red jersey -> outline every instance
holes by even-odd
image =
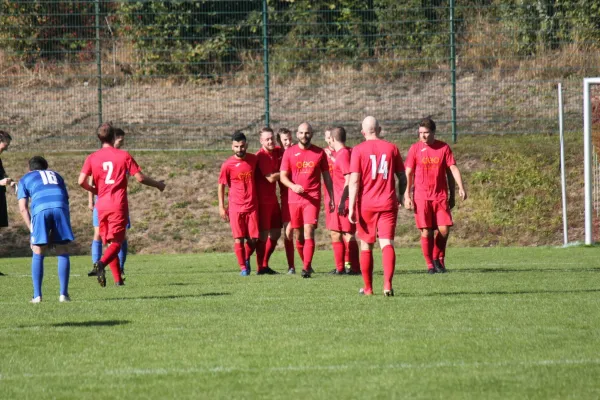
[[[278,204],[278,201],[276,191],[276,182],[271,183],[265,177],[268,175],[279,172],[280,167],[283,154],[283,150],[279,147],[275,147],[270,153],[262,148],[256,153],[257,159],[257,165],[255,179],[257,193],[261,193],[258,197],[258,202],[261,204]]]
[[[330,149],[331,153],[331,156],[327,155],[327,153],[325,153],[327,157],[328,169],[329,172],[331,177],[333,177],[334,160],[336,156],[336,151],[332,149]],[[328,205],[329,203],[329,194],[324,183],[323,182],[322,188],[323,186],[324,196],[324,205]],[[328,213],[328,209],[329,210],[328,206],[326,206],[325,208]],[[339,199],[339,196],[335,198]]]
[[[334,192],[334,197],[338,204],[340,200],[344,190],[345,184],[345,176],[350,173],[350,164],[351,148],[346,147],[341,149],[336,153],[335,162],[334,161],[332,176]],[[346,205],[348,201],[346,198]]]
[[[307,149],[301,149],[297,144],[285,150],[280,170],[288,172],[288,176],[293,183],[300,185],[304,188],[304,192],[298,194],[289,189],[289,203],[301,203],[308,201],[312,203],[316,201],[320,203],[321,192],[320,187],[322,171],[328,171],[327,157],[324,151],[319,146],[312,145]]]
[[[132,176],[142,171],[131,155],[126,151],[110,147],[103,147],[86,158],[81,172],[92,177],[98,192],[98,198],[96,204],[97,211],[124,211],[128,212],[128,200],[127,195],[128,175]]]
[[[257,196],[254,177],[257,163],[257,156],[250,153],[246,153],[245,157],[241,159],[235,156],[231,156],[222,164],[219,179],[219,184],[227,185],[229,188],[228,200],[230,212],[249,212],[257,210]]]
[[[352,149],[350,168],[350,173],[360,173],[359,189],[357,201],[362,209],[372,211],[389,211],[397,208],[398,201],[395,186],[395,173],[400,173],[404,171],[404,165],[399,151],[396,145],[381,139],[364,141]]]
[[[446,175],[446,171],[448,167],[455,164],[453,154],[449,146],[443,141],[435,140],[431,146],[422,142],[418,142],[412,145],[407,155],[406,166],[410,168],[414,171],[414,200],[442,200],[447,198],[448,188]]]

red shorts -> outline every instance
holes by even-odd
[[[280,208],[278,204],[260,204],[258,213],[259,217],[259,231],[265,231],[273,229],[281,229],[282,225],[282,218]]]
[[[365,242],[371,244],[375,243],[377,236],[381,239],[388,239],[393,240],[395,235],[395,231],[397,220],[397,208],[390,211],[378,211],[360,210],[358,218],[358,222],[356,225],[357,236]]]
[[[414,210],[416,225],[418,229],[422,229],[426,228],[435,229],[439,226],[452,226],[453,224],[451,213],[446,199],[441,200],[414,200]]]
[[[317,225],[318,221],[320,206],[320,202],[306,202],[302,203],[293,203],[289,204],[290,214],[290,223],[292,228],[297,229],[309,224]]]
[[[104,210],[98,210],[99,232],[104,244],[114,241],[117,242],[124,242],[126,235],[126,229],[128,222],[128,212],[123,210],[114,211]]]
[[[230,211],[229,214],[230,222],[233,238],[259,238],[258,215],[257,211],[244,212],[240,212]]]
[[[336,212],[330,213],[326,211],[326,226],[329,230],[341,232],[354,234],[356,231],[356,225],[351,223],[348,218],[347,214],[342,216],[338,214],[336,209]]]

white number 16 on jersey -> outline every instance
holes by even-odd
[[[377,167],[377,162],[376,155],[370,155],[371,164],[372,168],[372,172],[371,176],[374,181],[377,177],[378,173],[383,175],[383,179],[387,181],[388,175],[388,162],[386,159],[386,153],[381,156],[380,164],[379,162],[379,167]]]
[[[103,170],[108,172],[105,179],[105,183],[108,184],[113,184],[115,183],[114,179],[110,179],[112,178],[113,168],[113,163],[110,161],[105,161],[107,162],[103,162]]]

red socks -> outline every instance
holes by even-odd
[[[382,248],[382,261],[384,273],[384,290],[392,290],[392,279],[394,274],[396,257],[395,250],[390,244]]]
[[[271,256],[275,250],[277,245],[277,241],[273,241],[269,236],[266,243],[265,255],[266,253],[266,263],[265,265],[266,267]]]
[[[445,256],[445,252],[447,241],[448,238],[443,236],[438,232],[439,233],[435,236],[433,254],[433,259],[436,260],[443,260]]]
[[[372,287],[373,273],[373,255],[371,250],[363,250],[360,254],[360,263],[362,275],[364,283],[364,288],[365,293],[369,294],[373,291]]]
[[[344,271],[344,260],[345,246],[343,242],[332,242],[332,245],[334,256],[336,270],[340,272]]]
[[[243,243],[235,242],[234,243],[234,251],[237,259],[240,266],[240,269],[245,269],[245,259],[246,261],[245,249],[244,245],[241,244]]]
[[[304,249],[305,243],[306,242],[296,241],[296,248],[302,261],[304,261]]]
[[[106,249],[100,261],[106,266],[110,264],[114,259],[118,259],[118,254],[121,248],[121,243],[119,242],[112,242]]]
[[[259,239],[256,241],[256,245],[255,247],[256,249],[257,271],[266,266],[266,262],[265,259],[267,258],[266,255],[265,248],[266,250],[266,243]]]
[[[423,255],[428,269],[432,269],[433,267],[433,258],[434,238],[432,237],[427,236],[425,237],[421,236],[421,246]]]
[[[346,257],[351,262],[351,268],[352,272],[356,273],[360,272],[359,252],[358,241],[353,240],[346,243]]]
[[[245,243],[245,253],[246,259],[250,259],[250,258],[254,252],[256,247],[256,243],[251,243],[250,241],[246,240]]]
[[[118,257],[116,257],[110,262],[109,266],[115,283],[121,282],[121,278],[120,265]]]
[[[288,268],[295,268],[294,252],[294,248],[292,240],[284,239],[284,244],[286,255],[288,266]]]
[[[305,270],[309,270],[311,266],[312,260],[315,250],[315,244],[314,239],[308,239],[308,237],[305,241],[303,251],[304,259],[303,257],[304,268]]]

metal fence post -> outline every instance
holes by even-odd
[[[98,99],[98,117],[99,125],[101,125],[103,121],[102,102],[102,77],[101,54],[100,31],[100,0],[95,0],[95,19],[96,41],[96,52],[97,74],[97,78],[98,82],[97,85],[98,91],[97,95]]]
[[[456,106],[456,56],[455,33],[455,19],[454,14],[455,4],[455,0],[450,0],[449,5],[450,40],[450,58],[451,80],[451,118],[452,140],[455,144],[457,140]]]
[[[270,85],[269,62],[268,35],[268,13],[267,0],[262,0],[262,19],[263,27],[262,31],[263,35],[263,51],[264,73],[264,80],[265,102],[265,125],[268,126],[270,125],[270,100],[269,96],[270,92]]]

